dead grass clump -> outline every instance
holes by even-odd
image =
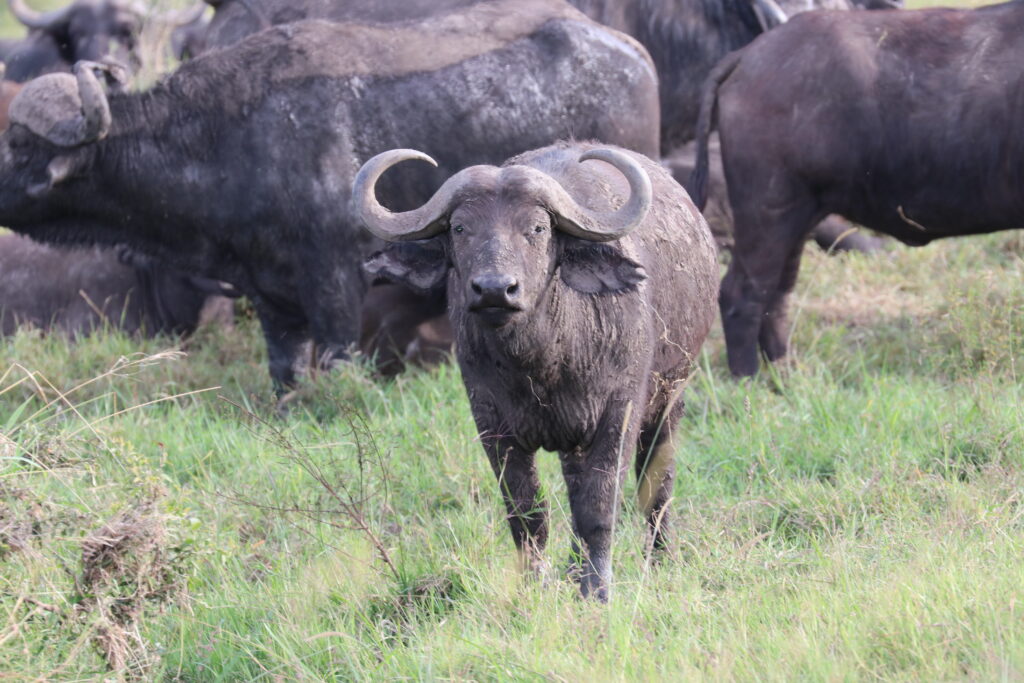
[[[77,583],[80,594],[79,609],[94,614],[96,620],[93,642],[111,670],[133,677],[143,677],[156,662],[157,655],[148,648],[139,631],[139,620],[147,603],[165,602],[177,591],[179,582],[172,565],[168,560],[166,533],[163,516],[156,512],[154,501],[145,501],[119,514],[87,537],[82,544],[82,569]]]

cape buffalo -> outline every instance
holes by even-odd
[[[125,243],[162,261],[234,284],[254,302],[266,336],[271,374],[279,390],[294,383],[294,366],[308,337],[316,341],[321,364],[348,357],[348,346],[358,341],[361,305],[366,285],[361,267],[367,241],[347,207],[352,177],[362,161],[385,148],[412,143],[433,153],[443,165],[438,172],[399,173],[381,189],[393,208],[414,205],[431,194],[445,174],[468,164],[496,160],[571,135],[606,140],[649,154],[657,153],[657,93],[655,72],[643,48],[631,39],[593,23],[567,5],[543,0],[498,0],[423,21],[384,27],[307,21],[276,27],[191,61],[147,93],[104,95],[96,75],[106,67],[81,62],[73,75],[52,74],[28,83],[11,105],[11,127],[0,139],[0,223],[46,242]]]
[[[382,240],[399,241],[368,261],[371,272],[427,291],[446,281],[457,356],[477,427],[505,500],[513,539],[527,567],[539,570],[547,535],[545,502],[540,498],[535,453],[538,448],[559,452],[568,491],[575,535],[584,548],[581,593],[606,601],[611,582],[610,545],[623,477],[633,456],[640,498],[656,548],[664,545],[674,471],[674,434],[683,405],[680,395],[713,318],[717,266],[711,233],[683,190],[663,168],[641,155],[588,143],[563,143],[516,156],[500,167],[474,166],[455,174],[421,209],[393,215],[376,201],[373,189],[384,170],[404,159],[434,160],[414,150],[392,150],[369,160],[356,177],[353,200],[366,227]]]
[[[24,0],[8,0],[8,5],[15,18],[29,29],[28,37],[9,48],[3,59],[7,65],[7,78],[21,83],[46,73],[70,71],[71,65],[80,60],[98,60],[110,57],[131,68],[139,66],[138,42],[144,21],[150,18],[146,4],[135,0],[75,0],[61,9],[43,12],[31,9]],[[189,23],[206,8],[201,2],[186,11],[169,13],[154,20],[173,23]]]
[[[27,323],[42,329],[56,329],[75,337],[106,325],[133,333],[188,335],[203,322],[232,323],[233,307],[230,299],[216,295],[226,293],[220,283],[153,266],[147,259],[127,252],[95,248],[59,249],[39,244],[19,235],[0,234],[0,335],[12,334],[19,324]]]
[[[758,345],[770,361],[786,354],[786,300],[795,283],[804,241],[813,224],[831,212],[916,246],[941,238],[1021,227],[1024,202],[1024,138],[1015,127],[1024,115],[1024,2],[1019,1],[972,10],[940,9],[914,11],[847,13],[820,12],[803,14],[723,62],[709,80],[701,113],[698,164],[690,183],[699,206],[704,202],[708,165],[707,142],[716,109],[725,173],[736,223],[733,259],[721,286],[720,306],[732,373],[752,376],[758,369]]]

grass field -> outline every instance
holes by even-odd
[[[717,327],[687,393],[676,488],[677,548],[655,566],[644,563],[643,528],[630,489],[616,535],[614,597],[609,606],[584,602],[560,573],[568,558],[568,513],[556,456],[541,457],[543,480],[553,506],[552,571],[545,583],[520,578],[493,476],[477,441],[457,370],[449,365],[380,383],[358,364],[306,382],[288,417],[276,417],[257,325],[244,316],[234,330],[204,330],[180,348],[170,339],[142,341],[107,332],[74,344],[26,330],[0,344],[0,679],[91,680],[621,680],[748,679],[1021,680],[1024,676],[1024,418],[1017,360],[1024,359],[1024,236],[1006,233],[910,249],[893,244],[884,254],[828,257],[809,247],[795,297],[792,361],[748,383],[730,380]]]

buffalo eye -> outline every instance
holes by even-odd
[[[456,224],[456,225],[452,227],[453,232],[458,233],[462,233],[464,230],[464,226],[460,224]]]
[[[534,227],[534,232],[539,234],[544,232],[546,228],[546,226],[539,224]]]

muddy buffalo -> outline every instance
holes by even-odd
[[[42,241],[123,244],[182,269],[234,284],[253,301],[265,333],[272,376],[279,389],[292,384],[305,341],[314,339],[322,365],[346,357],[357,340],[366,283],[361,266],[368,242],[347,207],[351,179],[364,158],[397,145],[416,145],[432,153],[442,163],[440,171],[400,173],[382,187],[382,198],[396,209],[416,204],[432,194],[445,174],[469,164],[487,163],[569,135],[606,140],[650,154],[657,153],[657,91],[654,70],[643,48],[630,38],[597,25],[567,5],[542,0],[506,2],[498,0],[425,20],[387,27],[307,21],[279,26],[193,60],[146,93],[105,95],[98,77],[106,67],[80,63],[73,74],[52,74],[28,83],[11,105],[11,127],[0,139],[0,223]],[[442,42],[423,39],[430,35],[445,36]]]
[[[373,190],[382,172],[403,159],[433,160],[419,152],[398,149],[370,159],[357,176],[352,196],[362,221],[377,237],[396,242],[368,262],[373,273],[427,291],[446,283],[457,356],[476,423],[505,500],[513,538],[526,564],[538,570],[547,536],[546,503],[540,499],[535,453],[539,448],[559,452],[568,489],[575,535],[582,547],[581,588],[583,594],[607,600],[611,580],[610,545],[622,481],[632,459],[639,482],[639,495],[656,547],[664,546],[674,469],[674,435],[683,405],[680,394],[712,320],[717,269],[714,246],[706,224],[682,189],[661,166],[640,155],[583,143],[564,143],[514,157],[500,167],[474,166],[455,174],[422,208],[394,215],[378,204]]]
[[[721,63],[709,81],[700,113],[698,163],[690,184],[699,205],[703,204],[708,171],[707,140],[716,114],[735,225],[733,259],[721,286],[720,306],[732,373],[749,376],[759,370],[758,346],[770,361],[786,354],[786,300],[796,281],[804,241],[813,224],[832,212],[916,247],[940,238],[1022,227],[1024,142],[1017,125],[1024,113],[1024,41],[1024,2],[1017,1],[971,11],[946,9],[888,12],[821,12],[802,14]]]

